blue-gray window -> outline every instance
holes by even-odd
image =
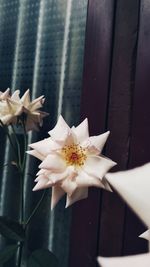
[[[84,48],[86,23],[87,9],[87,0],[0,0],[0,90],[4,90],[9,87],[13,90],[20,89],[22,93],[29,88],[31,89],[33,98],[44,94],[46,98],[45,110],[51,114],[46,120],[42,131],[37,134],[30,135],[28,139],[36,141],[46,136],[46,134],[55,124],[60,112],[70,125],[78,123],[80,118],[80,101],[82,81]],[[54,252],[58,257],[61,263],[61,267],[68,267],[69,235],[71,212],[71,208],[64,210],[64,200],[61,201],[54,211],[50,212],[50,194],[48,194],[40,210],[33,220],[28,232],[28,245],[30,250],[41,247],[48,248]],[[1,174],[0,185],[0,215],[6,215],[15,219],[18,217],[19,189],[17,182],[15,183],[16,174],[6,166],[0,170]],[[37,170],[37,161],[28,157],[26,169],[25,191],[26,209],[26,215],[30,214],[39,198],[42,192],[32,193],[34,176]],[[10,158],[10,148],[1,131],[0,135],[1,139],[1,153],[0,157],[1,163],[7,163]],[[7,240],[0,238],[1,247],[5,246]],[[27,248],[24,254],[28,254]]]

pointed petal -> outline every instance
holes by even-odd
[[[70,177],[68,177],[68,178],[64,180],[61,184],[61,188],[69,195],[67,196],[71,196],[73,194],[77,187],[77,183],[76,183],[75,179],[74,179]]]
[[[95,177],[93,177],[89,175],[85,172],[84,171],[80,171],[78,176],[76,178],[76,182],[78,187],[90,187],[94,186],[102,188],[104,188],[104,186],[100,179],[99,179]]]
[[[107,180],[110,184],[120,195],[133,210],[149,228],[150,224],[150,217],[149,213],[150,209],[150,189],[149,191],[150,185],[150,163],[149,163],[139,167],[131,170],[114,173],[110,173],[106,174],[106,178]]]
[[[46,176],[50,174],[51,174],[51,172],[44,169],[40,169],[36,175],[39,176],[37,175],[45,174]]]
[[[149,267],[150,265],[150,253],[144,253],[146,254],[141,254],[132,256],[114,257],[104,258],[106,257],[98,257],[98,263],[99,263],[101,267],[134,267],[132,266],[141,267]]]
[[[2,116],[0,116],[0,118],[1,122],[5,125],[7,125],[12,122],[12,121],[14,118],[14,116],[10,114]]]
[[[51,186],[46,184],[49,182],[48,179],[47,179],[43,176],[41,176],[39,180],[32,190],[35,191],[43,189],[50,187]]]
[[[39,168],[42,168],[53,171],[54,172],[64,172],[66,168],[66,165],[64,161],[59,155],[55,154],[50,154],[52,155],[48,155],[45,159],[39,166]]]
[[[51,151],[56,151],[56,150],[61,148],[61,146],[52,140],[50,136],[49,138],[47,138],[41,141],[37,142],[34,143],[29,145],[29,146],[37,151],[41,154],[45,156],[46,156],[51,153],[53,152]]]
[[[15,90],[11,97],[11,100],[15,101],[19,101],[20,103],[20,96],[19,98],[20,92],[20,90]]]
[[[66,208],[68,207],[77,201],[84,199],[88,197],[88,188],[77,188],[73,195],[71,197],[67,195]]]
[[[31,155],[41,160],[42,161],[43,161],[45,157],[37,151],[35,150],[29,150],[31,151],[26,151],[26,153]]]
[[[59,186],[55,186],[53,187],[52,188],[51,206],[51,210],[55,207],[58,202],[63,196],[65,193]]]
[[[28,109],[32,112],[42,107],[44,102],[44,96],[43,95],[35,99],[29,104]]]
[[[107,132],[97,136],[92,136],[88,138],[90,139],[88,139],[86,144],[86,141],[83,145],[83,146],[87,146],[88,147],[88,151],[91,153],[94,153],[101,154],[102,151],[105,144],[110,133],[108,130]]]
[[[61,184],[59,183],[66,178],[67,179],[71,179],[75,177],[76,175],[77,177],[77,173],[75,171],[73,166],[67,166],[69,167],[65,168],[64,172],[59,172],[61,173],[49,171],[48,170],[44,170],[44,172],[53,183],[57,183]],[[42,168],[41,170],[43,170]]]
[[[56,125],[50,132],[49,130],[49,133],[54,141],[60,142],[64,143],[69,136],[70,134],[71,136],[71,130],[70,128],[65,121],[62,116],[60,116]]]
[[[110,192],[113,192],[112,188],[111,188],[109,183],[107,181],[105,177],[102,179],[102,183],[105,189],[106,190]]]
[[[4,100],[8,98],[9,96],[10,98],[9,92],[10,94],[10,88],[9,88],[3,92],[0,91],[0,100]]]
[[[41,178],[41,175],[37,176],[35,180],[34,181],[34,182],[38,182]],[[45,180],[45,176],[43,174],[44,178]]]
[[[150,229],[146,231],[139,236],[139,237],[147,240],[150,241]]]
[[[45,181],[47,185],[51,185],[54,184],[50,181],[45,173],[38,175],[34,181],[37,182],[39,182],[41,180],[45,180]]]
[[[65,179],[65,177],[66,179],[69,174],[67,168],[64,172],[60,173],[52,173],[49,175],[49,179],[54,183],[57,183]]]
[[[21,98],[21,101],[23,105],[24,105],[27,109],[30,102],[30,90],[29,89],[27,90],[26,91]]]
[[[106,173],[107,173],[109,169],[116,165],[116,163],[111,160],[104,157],[94,156],[89,156],[86,161],[83,167],[84,171],[88,173],[87,174],[91,176],[96,177],[102,180],[102,179]]]
[[[75,134],[79,143],[81,143],[86,140],[89,136],[88,123],[87,117],[83,122],[80,123],[77,127],[73,127],[72,130]]]
[[[20,102],[17,102],[13,100],[8,98],[9,99],[6,99],[7,104],[9,109],[9,112],[14,115],[17,116],[21,114],[23,109],[22,104],[21,106]]]
[[[5,92],[2,94],[6,94],[4,95],[8,97],[10,93],[10,88],[7,88]]]

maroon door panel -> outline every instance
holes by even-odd
[[[90,0],[88,8],[87,29],[86,35],[84,68],[83,81],[83,89],[81,109],[81,115],[82,119],[88,116],[90,127],[90,134],[94,135],[104,132],[106,127],[108,99],[108,93],[110,74],[112,43],[112,31],[114,15],[114,1],[112,0],[101,1],[97,0]],[[74,205],[73,209],[72,226],[70,246],[70,261],[69,266],[72,267],[83,266],[90,267],[94,267],[96,262],[95,258],[97,254],[97,243],[98,239],[97,230],[99,226],[100,199],[101,192],[97,189],[90,189],[88,199]]]
[[[130,153],[129,166],[130,168],[142,165],[150,160],[150,103],[150,0],[141,0],[140,16],[139,35],[138,42],[138,46],[136,66],[135,86],[134,91],[133,104],[132,123],[131,138]],[[139,239],[137,236],[143,232],[145,228],[139,221],[131,211],[127,210],[126,219],[126,224],[124,240],[124,252],[125,254],[141,252],[144,251],[147,245],[146,241]]]
[[[99,134],[108,129],[112,131],[105,149],[105,154],[119,164],[113,170],[123,170],[137,166],[150,161],[150,143],[149,139],[150,133],[150,55],[150,4],[149,0],[119,0],[115,1],[109,0],[89,0],[85,48],[82,100],[81,103],[81,119],[88,117],[90,125],[90,135]],[[145,228],[138,218],[128,209],[124,203],[116,193],[105,192],[97,189],[90,189],[88,199],[75,204],[73,208],[70,247],[70,260],[69,267],[92,267],[96,266],[96,255],[113,256],[124,255],[143,252],[147,250],[147,242],[137,237]]]
[[[108,115],[108,127],[111,131],[111,135],[106,150],[106,154],[115,160],[118,164],[115,170],[122,170],[127,169],[130,155],[131,132],[132,122],[133,99],[134,95],[134,85],[136,66],[137,45],[139,21],[139,13],[140,5],[139,0],[121,0],[117,2],[114,29],[114,44],[112,65],[111,72],[111,77]],[[124,248],[124,239],[126,220],[126,207],[119,197],[114,194],[103,192],[102,205],[102,211],[100,215],[99,236],[99,247],[98,254],[106,256],[113,256],[122,255]],[[136,236],[140,243],[143,241]],[[130,237],[132,240],[133,236],[130,232]],[[127,246],[131,249],[130,242]]]

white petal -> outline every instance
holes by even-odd
[[[28,107],[28,109],[32,112],[33,112],[38,109],[42,107],[45,99],[44,100],[44,96],[43,95],[35,99],[31,102],[30,103]]]
[[[50,138],[45,138],[44,140],[40,141],[34,143],[29,145],[29,146],[37,151],[41,154],[45,156],[46,156],[53,151],[55,151],[60,148],[60,145],[55,142],[49,137]]]
[[[35,150],[30,150],[32,151],[27,151],[25,152],[41,160],[42,161],[43,161],[45,157],[37,151]]]
[[[60,142],[64,143],[69,136],[70,134],[71,136],[71,130],[70,128],[65,121],[62,116],[60,116],[56,125],[50,132],[49,130],[49,133],[54,141]]]
[[[34,181],[34,182],[38,182],[40,180],[40,176],[41,175],[37,176],[35,180]],[[45,178],[45,177],[44,176],[44,178]]]
[[[109,169],[116,165],[116,163],[111,160],[104,157],[94,156],[89,156],[86,161],[83,167],[84,171],[88,173],[87,174],[98,178],[102,180],[102,179],[106,173],[107,173]]]
[[[70,196],[73,194],[77,187],[77,182],[76,184],[75,178],[69,177],[65,179],[61,184],[62,189]]]
[[[110,192],[114,192],[113,191],[110,185],[107,181],[105,177],[102,179],[102,183],[105,189],[106,190]]]
[[[36,177],[35,182],[37,182],[41,180],[45,180],[46,185],[48,183],[49,185],[49,181],[51,185],[53,183],[50,181],[49,180],[47,176],[47,174],[46,176],[44,172],[43,174],[41,174]]]
[[[21,101],[23,105],[27,108],[30,102],[30,90],[29,89],[27,90],[26,91],[22,97],[21,96]]]
[[[93,177],[89,175],[83,171],[80,171],[78,176],[76,178],[76,182],[79,188],[80,187],[89,187],[94,186],[102,188],[104,188],[104,186],[101,181],[101,180],[95,177]]]
[[[89,136],[88,123],[87,117],[83,122],[76,127],[73,127],[72,130],[75,134],[79,143],[81,143],[86,140]]]
[[[11,97],[12,100],[16,101],[20,101],[20,96],[19,98],[20,92],[20,90],[15,90]]]
[[[51,210],[55,207],[58,202],[63,196],[65,193],[59,186],[55,186],[53,187],[52,188],[51,206]]]
[[[96,153],[100,154],[102,151],[105,144],[110,133],[108,130],[107,132],[97,136],[92,136],[88,138],[87,142],[84,143],[83,146],[88,148],[88,151],[91,153]]]
[[[144,233],[139,236],[139,237],[147,240],[150,241],[150,229],[144,232]]]
[[[43,176],[42,175],[40,180],[39,178],[39,180],[33,189],[33,191],[35,191],[43,189],[50,187],[51,186],[47,183],[50,182]]]
[[[150,253],[144,253],[146,254],[141,254],[132,256],[114,257],[104,258],[106,257],[98,257],[98,263],[99,263],[101,267],[134,267],[132,266],[139,267],[149,267],[150,265]]]
[[[12,120],[16,117],[10,114],[7,115],[3,116],[0,116],[0,119],[4,125],[7,125],[12,122]]]
[[[67,195],[66,208],[68,207],[77,201],[84,199],[88,197],[88,188],[77,188],[73,195],[71,197]]]
[[[150,163],[149,163],[139,167],[131,170],[114,173],[110,173],[106,174],[106,178],[107,180],[110,184],[120,195],[141,219],[149,228],[150,224],[150,212],[149,214],[150,208]]]
[[[69,174],[67,168],[64,172],[60,173],[53,173],[49,174],[49,178],[53,183],[57,183],[61,181],[66,178]]]
[[[0,91],[0,100],[4,100],[8,98],[9,97],[10,97],[9,93],[10,95],[10,88],[9,88],[7,89],[3,92]]]
[[[46,170],[47,174],[46,174],[48,178],[49,179],[54,183],[59,183],[60,185],[60,182],[66,178],[67,179],[71,179],[75,177],[76,175],[77,177],[77,172],[75,172],[74,167],[75,166],[68,166],[65,170],[65,171],[60,173],[56,172],[55,173],[51,171],[51,172]],[[45,171],[44,172],[45,174]]]
[[[44,169],[40,169],[36,175],[39,175],[44,174],[46,176],[50,175],[51,173],[52,172]]]
[[[66,167],[66,165],[64,161],[59,155],[55,154],[51,154],[50,156],[49,154],[39,166],[39,168],[42,168],[53,171],[54,172],[61,172],[65,171]]]
[[[23,109],[22,105],[20,103],[8,98],[7,100],[6,98],[7,103],[10,113],[17,116],[21,114]]]

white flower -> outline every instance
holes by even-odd
[[[87,118],[77,127],[70,128],[61,116],[60,117],[54,129],[49,132],[50,137],[30,145],[33,150],[29,151],[28,153],[36,157],[42,161],[39,167],[40,169],[35,180],[37,183],[33,190],[37,190],[49,187],[52,187],[52,196],[51,207],[53,208],[64,194],[67,193],[67,207],[76,201],[87,197],[88,193],[88,187],[93,186],[104,188],[106,183],[103,183],[103,178],[107,171],[115,165],[117,164],[109,159],[101,155],[102,150],[109,134],[109,132],[96,136],[89,137]]]
[[[130,170],[114,173],[108,173],[106,174],[106,178],[107,180],[110,184],[126,202],[141,219],[147,226],[150,226],[150,163],[148,163],[140,167]]]
[[[1,90],[0,93],[0,101],[5,100],[10,97],[9,92],[10,94],[10,89],[8,88],[7,90],[3,92]]]
[[[1,91],[0,98],[1,98],[0,105],[0,120],[4,125],[8,125],[12,123],[13,124],[17,123],[17,119],[19,115],[20,116],[23,110],[23,107],[20,102],[16,101],[16,95],[20,94],[18,90],[14,92],[14,93],[11,97],[9,94],[9,89],[7,89],[3,94]]]
[[[37,98],[32,101],[30,101],[30,90],[28,89],[20,99],[20,92],[21,91],[17,90],[10,96],[9,91],[11,90],[7,89],[4,93],[0,92],[0,119],[4,125],[9,125],[10,123],[15,124],[17,123],[18,119],[18,117],[22,115],[24,112],[25,116],[25,123],[26,131],[34,130],[38,130],[39,126],[42,126],[43,122],[43,118],[49,114],[40,110],[39,109],[43,106],[44,102],[44,96],[41,96]]]
[[[38,130],[40,125],[40,128],[43,124],[43,118],[49,115],[49,114],[40,110],[39,109],[44,106],[43,105],[45,100],[44,96],[41,96],[37,98],[32,101],[30,99],[30,90],[28,89],[21,98],[22,99],[18,99],[21,103],[23,106],[23,111],[26,115],[26,124],[25,122],[26,129],[27,131],[34,130]]]
[[[98,257],[98,263],[99,263],[101,267],[134,267],[132,266],[139,267],[149,267],[150,265],[150,253],[145,253],[143,254],[135,255],[131,256],[115,257],[111,257],[107,258],[103,257]]]

